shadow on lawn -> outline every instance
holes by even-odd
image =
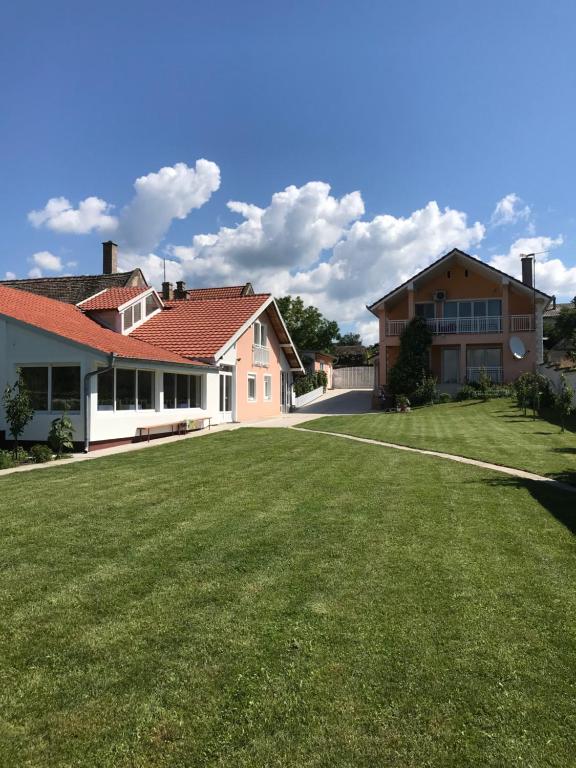
[[[495,478],[485,481],[492,486],[512,488],[524,488],[528,490],[534,499],[569,530],[572,534],[576,534],[576,493],[557,488],[545,482],[512,477]],[[576,472],[568,472],[554,476],[554,479],[564,483],[576,486]]]

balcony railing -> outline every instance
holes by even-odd
[[[503,379],[503,367],[467,367],[467,380],[471,382],[475,382],[479,381],[482,371],[490,378],[493,383],[498,384],[502,383]]]
[[[269,365],[269,348],[258,345],[253,345],[253,366],[268,367]]]
[[[433,335],[464,334],[477,334],[500,333],[505,329],[507,319],[509,330],[513,332],[524,331],[530,331],[534,329],[534,318],[530,315],[512,315],[510,316],[466,317],[456,318],[441,318],[427,319],[427,325]],[[409,321],[407,320],[387,320],[386,325],[386,336],[400,336]]]

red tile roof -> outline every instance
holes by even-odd
[[[181,355],[194,358],[212,358],[234,335],[270,298],[270,294],[257,294],[255,295],[230,298],[225,301],[217,299],[165,302],[165,309],[134,330],[129,336],[154,344],[161,345]]]
[[[84,311],[99,310],[109,310],[116,309],[132,299],[148,290],[146,287],[124,287],[122,288],[111,288],[107,289],[102,292],[79,303],[79,307]]]
[[[241,297],[245,289],[245,285],[241,285],[237,286],[232,286],[190,289],[187,292],[189,300],[196,300],[217,299]]]
[[[142,360],[182,364],[190,364],[190,360],[186,359],[177,353],[130,336],[125,336],[102,327],[88,317],[76,306],[21,290],[0,286],[0,314],[57,335],[61,337],[107,354],[116,353],[119,357]]]

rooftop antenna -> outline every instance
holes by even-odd
[[[166,282],[166,259],[164,255],[163,260],[163,282]]]

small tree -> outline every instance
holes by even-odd
[[[559,390],[555,398],[555,403],[560,413],[561,423],[561,431],[565,432],[565,423],[566,419],[573,410],[572,405],[574,390],[566,379],[565,375],[562,373],[560,383]]]
[[[20,372],[17,381],[12,385],[7,385],[4,392],[2,400],[5,410],[6,420],[10,428],[10,432],[14,439],[13,454],[16,459],[18,455],[18,447],[19,439],[28,423],[31,421],[34,415],[34,410],[31,404],[30,397]]]
[[[66,413],[63,413],[62,416],[53,420],[48,437],[48,443],[59,459],[64,451],[72,451],[74,446],[73,442],[74,432],[74,428],[72,422]]]
[[[487,401],[489,398],[489,391],[492,386],[492,381],[487,372],[485,367],[482,367],[479,374],[478,383],[478,389],[480,393],[481,397],[483,401]]]

